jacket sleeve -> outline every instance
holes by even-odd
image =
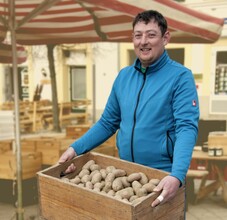
[[[85,153],[89,151],[98,146],[104,142],[116,132],[119,127],[120,121],[120,110],[115,92],[115,86],[113,86],[109,97],[103,113],[101,117],[85,134],[73,143],[71,145],[77,154],[78,155]]]
[[[188,69],[181,74],[180,74],[175,83],[173,91],[173,112],[175,121],[176,135],[176,140],[174,148],[173,161],[172,170],[170,175],[174,176],[179,179],[183,183],[184,183],[187,172],[190,165],[193,149],[196,143],[197,138],[198,134],[199,108],[199,104],[198,97],[194,80],[192,73]]]

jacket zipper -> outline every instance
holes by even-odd
[[[166,147],[168,155],[171,161],[172,164],[173,160],[173,150],[172,151],[172,156],[169,151],[168,140],[169,139],[171,143],[171,148],[173,149],[173,142],[169,134],[169,131],[167,131],[167,138]]]
[[[137,101],[136,106],[134,112],[134,122],[132,130],[131,145],[131,150],[132,162],[134,162],[134,148],[133,143],[134,137],[134,133],[136,122],[136,114],[140,98],[141,94],[142,91],[145,84],[146,79],[146,75],[147,69],[146,70],[143,74],[144,74],[143,81],[143,83],[141,87],[137,97]]]

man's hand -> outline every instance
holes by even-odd
[[[71,147],[69,147],[61,156],[59,159],[58,163],[60,163],[60,164],[70,160],[74,157],[77,156],[77,155],[73,148]],[[65,171],[64,173],[69,173],[74,172],[76,168],[74,164],[72,163]]]
[[[160,204],[168,201],[172,199],[176,194],[178,190],[180,185],[180,181],[176,178],[172,176],[167,176],[163,178],[158,185],[154,190],[154,192],[160,192],[161,190],[161,194],[153,201],[152,206],[153,207],[154,207]]]

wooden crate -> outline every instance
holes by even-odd
[[[42,157],[41,153],[37,152],[29,153],[23,153],[23,151],[21,155],[22,169],[22,179],[27,179],[36,176],[36,173],[41,170],[42,158]],[[12,151],[8,151],[0,155],[0,178],[3,179],[9,179],[13,180],[16,179],[16,173],[17,167],[16,160],[16,156]]]
[[[36,148],[37,152],[41,152],[42,154],[42,164],[45,165],[51,165],[56,164],[62,154],[69,146],[74,140],[74,139],[63,138],[49,137],[42,137],[44,138],[37,139],[36,142]]]
[[[111,156],[115,156],[115,147],[113,146],[106,145],[105,143],[99,146],[93,150],[91,151],[95,152]]]
[[[28,139],[30,138],[21,140],[21,151],[24,152],[34,152],[38,151],[36,149],[36,140],[34,139]]]
[[[3,140],[5,141],[1,140],[0,143],[0,154],[1,154],[12,149],[12,141],[10,140]]]
[[[223,155],[227,156],[227,132],[210,132],[208,136],[208,148],[222,148],[223,150]]]
[[[152,193],[144,200],[138,204],[134,205],[130,203],[118,200],[111,196],[81,187],[69,182],[66,182],[60,179],[60,174],[73,162],[78,169],[70,176],[72,177],[78,174],[83,166],[87,161],[92,159],[103,168],[112,165],[118,168],[124,169],[129,174],[135,172],[143,172],[150,178],[156,178],[161,179],[168,174],[164,172],[133,163],[124,161],[117,158],[92,152],[89,152],[63,164],[57,164],[37,173],[38,179],[39,202],[41,215],[44,219],[52,219],[59,220],[63,219],[74,220],[85,220],[89,219],[98,220],[114,220],[118,219],[125,220],[134,220],[138,219],[143,220],[153,219],[166,220],[172,219],[177,220],[184,219],[185,188],[184,186],[180,188],[175,198],[168,202],[154,208],[150,207],[152,202],[160,193]]]
[[[92,125],[86,124],[80,124],[82,125],[77,125],[67,126],[66,129],[66,137],[77,139],[82,136],[82,135],[88,131],[91,126]]]

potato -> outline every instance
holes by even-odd
[[[116,195],[115,193],[114,197],[115,199],[122,200],[122,197],[120,195]]]
[[[132,187],[128,187],[121,190],[118,191],[118,193],[117,191],[115,195],[117,196],[120,195],[123,200],[124,198],[128,199],[132,196],[134,195],[133,188]]]
[[[99,173],[101,172],[99,170],[95,170],[90,173],[91,178],[92,178],[94,174]]]
[[[85,187],[89,189],[93,189],[93,184],[89,181],[85,183]]]
[[[102,168],[97,164],[92,164],[90,167],[90,171],[99,170]]]
[[[131,202],[136,199],[139,198],[137,195],[134,195],[129,198],[129,202]]]
[[[121,180],[122,182],[124,187],[127,188],[125,187],[129,187],[132,185],[128,182],[127,177],[128,176],[124,176],[124,178],[123,176]]]
[[[124,198],[121,200],[128,203],[129,202],[128,199]]]
[[[111,196],[114,196],[115,195],[115,191],[114,190],[110,190],[107,194]]]
[[[64,177],[60,179],[64,182],[70,182],[70,179],[66,177]]]
[[[136,191],[136,195],[139,197],[142,197],[147,195],[147,190],[144,188],[140,188]]]
[[[142,184],[138,181],[133,181],[132,183],[132,187],[135,193],[136,195],[137,193],[137,192],[142,186]]]
[[[139,203],[145,199],[145,195],[144,197],[140,197],[132,201],[133,206],[134,205]]]
[[[94,184],[94,188],[99,188],[100,190],[101,191],[105,185],[105,182],[103,181],[99,182],[98,182]]]
[[[96,192],[101,192],[100,188],[97,187],[92,189]]]
[[[74,177],[76,178],[70,179],[70,183],[71,182],[75,184],[79,184],[81,182],[81,178],[80,180],[79,176]]]
[[[101,182],[102,177],[100,172],[96,173],[93,175],[91,180],[92,184],[94,184],[98,182]]]
[[[141,174],[139,173],[133,173],[129,175],[127,179],[129,183],[130,181],[130,183],[136,180],[140,180],[141,178]]]
[[[63,181],[69,181],[76,184],[81,187],[85,187],[101,193],[106,194],[120,200],[134,204],[138,203],[143,200],[148,193],[152,193],[154,188],[157,186],[160,181],[159,179],[148,179],[145,173],[141,172],[133,173],[127,176],[127,174],[125,170],[117,168],[114,166],[107,166],[104,170],[100,165],[96,164],[94,160],[89,160],[82,168],[78,175],[72,179],[68,180],[66,177],[62,178]]]
[[[148,181],[156,186],[159,184],[160,180],[158,179],[150,179],[150,181]]]
[[[148,183],[148,181],[149,181],[147,176],[142,172],[139,172],[140,176],[141,174],[141,179],[138,181],[143,185],[145,184]]]
[[[108,173],[106,178],[105,181],[106,182],[111,182],[111,185],[114,179],[115,179],[115,175],[112,173]]]
[[[115,179],[114,180],[112,183],[112,188],[115,192],[120,190],[124,188],[122,181],[121,182],[121,177],[119,177]]]
[[[107,174],[114,172],[113,171],[113,170],[117,169],[113,166],[110,166],[106,167]]]
[[[88,174],[89,176],[90,172],[88,169],[82,169],[79,174],[79,177],[82,178],[83,176]]]
[[[100,169],[100,173],[101,173],[103,179],[105,179],[107,175],[107,171],[104,169]]]
[[[113,171],[113,172],[116,178],[118,177],[122,177],[126,175],[126,171],[121,169],[116,169],[114,170]]]
[[[91,178],[89,174],[84,175],[81,179],[81,182],[84,183],[85,183],[91,180]]]
[[[105,182],[105,186],[103,188],[103,192],[104,190],[107,194],[112,188],[112,182]]]
[[[144,188],[145,188],[148,193],[154,192],[153,191],[153,190],[156,186],[152,183],[150,182],[145,184],[141,187]]]
[[[86,169],[89,170],[91,165],[96,163],[95,162],[94,160],[89,160],[82,168],[82,169]]]
[[[80,183],[76,186],[83,187],[84,187],[84,183]]]

